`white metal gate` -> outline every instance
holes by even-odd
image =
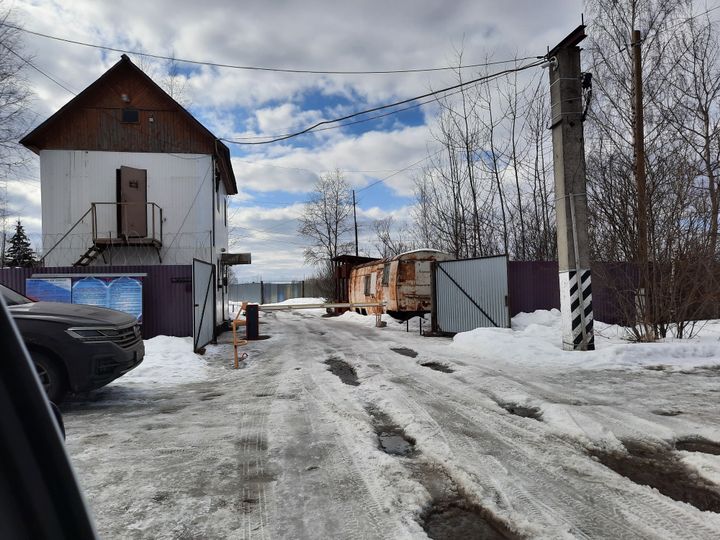
[[[192,281],[194,311],[193,316],[193,328],[194,348],[196,352],[214,339],[215,319],[215,265],[193,258]]]
[[[440,333],[455,333],[467,331],[480,327],[510,327],[510,320],[508,290],[507,255],[501,255],[481,258],[436,262],[434,268],[433,330]]]

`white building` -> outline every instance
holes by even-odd
[[[213,291],[220,290],[216,306],[218,324],[225,315],[227,264],[250,261],[228,254],[228,196],[238,193],[228,148],[124,55],[120,61],[19,142],[40,156],[42,211],[42,264],[47,267],[88,266],[96,267],[138,265],[189,265],[197,258],[216,267]]]

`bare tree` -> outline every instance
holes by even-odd
[[[344,252],[349,250],[350,244],[346,238],[352,229],[352,197],[350,187],[338,169],[333,173],[322,176],[316,184],[300,218],[298,232],[310,240],[311,245],[306,248],[304,252],[306,262],[320,267],[329,268],[331,259]]]
[[[377,241],[376,248],[382,258],[386,258],[393,257],[402,253],[415,249],[415,245],[412,241],[412,236],[406,225],[398,227],[395,222],[392,216],[373,221],[373,227]]]

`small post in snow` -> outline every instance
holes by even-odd
[[[552,132],[553,154],[556,201],[557,240],[563,348],[567,350],[594,350],[593,316],[587,221],[587,206],[583,126],[586,105],[583,99],[583,75],[581,71],[579,43],[586,37],[585,25],[581,24],[547,54],[550,79],[551,111],[550,128]]]

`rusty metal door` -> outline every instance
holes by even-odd
[[[118,190],[118,202],[120,202],[118,213],[119,220],[118,227],[119,237],[147,238],[147,170],[121,166]]]
[[[214,339],[215,323],[215,265],[193,258],[192,273],[193,313],[193,348],[196,352]]]

